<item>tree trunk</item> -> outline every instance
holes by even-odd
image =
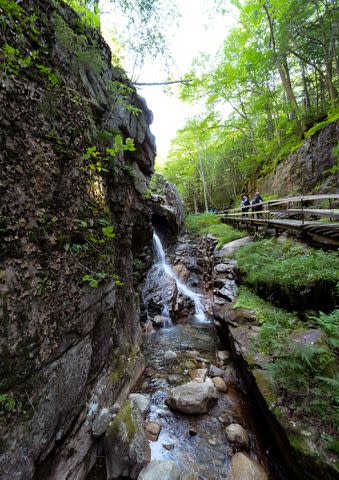
[[[205,210],[207,212],[209,211],[208,206],[207,195],[206,184],[203,166],[201,155],[197,138],[195,138],[195,142],[197,150],[198,157],[200,169],[200,173],[203,189],[204,198]]]

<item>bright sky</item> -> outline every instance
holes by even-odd
[[[214,12],[213,5],[213,0],[176,0],[178,5],[180,14],[179,27],[172,32],[174,37],[170,39],[169,48],[174,58],[174,64],[171,68],[171,75],[173,79],[179,79],[190,70],[193,59],[201,53],[216,54],[229,30],[235,23],[234,17],[226,15],[210,15]],[[151,129],[156,138],[158,160],[163,161],[169,150],[171,139],[175,137],[176,131],[184,126],[186,119],[192,115],[202,111],[202,104],[189,105],[179,100],[175,94],[176,88],[171,88],[172,94],[166,94],[162,86],[146,86],[138,89],[140,95],[144,97],[149,107],[153,111],[154,119]],[[157,82],[166,81],[167,75],[160,60],[153,60],[145,63],[138,79],[139,82]],[[110,9],[109,0],[101,0],[101,6],[104,12],[101,18],[103,32],[107,39],[107,33],[112,25],[113,19]],[[132,68],[127,62],[123,65],[129,74]]]

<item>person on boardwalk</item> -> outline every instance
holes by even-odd
[[[248,197],[245,195],[243,195],[241,202],[242,212],[246,213],[243,215],[246,217],[248,217],[248,212],[250,207],[250,203]]]
[[[259,191],[257,191],[251,203],[252,207],[252,212],[257,212],[261,211],[263,206],[259,203],[263,202],[263,199],[260,194]],[[259,218],[263,217],[262,216],[262,214],[260,213],[256,213],[256,217]]]

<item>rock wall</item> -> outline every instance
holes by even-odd
[[[146,196],[147,183],[152,173],[155,153],[154,139],[148,128],[153,116],[121,70],[112,68],[110,50],[96,31],[85,25],[73,11],[60,1],[28,0],[19,3],[9,0],[0,9],[5,19],[0,32],[2,45],[0,91],[1,111],[0,115],[1,211],[0,230],[1,241],[0,264],[0,363],[0,426],[1,434],[0,479],[83,479],[95,462],[102,437],[115,411],[113,404],[128,393],[128,388],[144,367],[140,352],[139,302],[135,282],[136,265],[145,267],[150,256],[151,212]],[[124,146],[128,137],[134,139],[135,149]],[[130,104],[141,111],[136,115],[131,112]]]
[[[304,144],[277,166],[275,170],[263,178],[256,179],[249,184],[248,190],[251,195],[257,190],[264,194],[276,194],[280,196],[285,196],[302,193],[306,194],[314,193],[314,194],[337,193],[339,174],[332,174],[328,171],[335,165],[335,159],[332,150],[337,146],[339,139],[339,120],[329,124],[304,141]]]

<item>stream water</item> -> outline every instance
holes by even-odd
[[[183,472],[182,478],[189,480],[226,480],[230,467],[230,462],[233,453],[232,446],[227,440],[225,428],[229,423],[239,422],[246,428],[250,439],[250,455],[256,460],[258,451],[255,436],[247,426],[246,415],[241,395],[237,385],[235,370],[228,352],[224,352],[225,363],[223,367],[229,380],[227,393],[220,393],[217,403],[206,415],[184,415],[169,409],[165,404],[165,400],[171,388],[189,382],[194,378],[197,369],[207,369],[211,363],[215,365],[217,350],[226,350],[219,345],[212,322],[205,316],[201,295],[190,290],[178,277],[168,262],[159,237],[154,234],[154,245],[156,256],[156,261],[161,263],[165,272],[175,280],[180,291],[194,302],[195,312],[186,322],[172,325],[167,309],[168,320],[165,327],[146,335],[143,350],[146,361],[146,368],[142,383],[137,392],[151,394],[151,408],[146,420],[158,423],[162,427],[157,441],[151,441],[152,459],[173,459]],[[174,361],[166,362],[164,356],[169,349],[177,355]]]

